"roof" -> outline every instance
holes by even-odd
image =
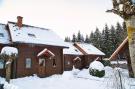
[[[83,54],[90,55],[106,55],[94,46],[90,44],[84,43],[74,43],[85,53]]]
[[[64,49],[63,52],[63,54],[67,54],[76,55],[83,55],[83,53],[78,50],[74,45],[73,47],[73,43],[69,42],[66,42],[66,44],[67,44],[69,48],[68,49]]]
[[[0,22],[0,44],[6,44],[10,43],[10,38],[7,30],[6,29],[6,25],[5,24],[1,24]]]
[[[124,47],[129,46],[127,45],[128,43],[128,37],[126,37],[126,38],[119,46],[114,52],[109,59],[110,60],[112,60],[116,58],[116,57],[119,53]]]
[[[44,55],[46,52],[50,54],[50,55],[54,57],[55,55],[55,54],[51,52],[51,51],[46,48],[45,49],[38,53],[37,57]]]
[[[12,22],[8,22],[9,29],[11,36],[12,42],[21,43],[25,43],[40,44],[49,45],[56,46],[67,47],[67,46],[63,39],[62,39],[56,34],[51,30],[49,29],[42,28],[26,25],[22,24],[24,25],[20,28],[15,24],[17,23]]]

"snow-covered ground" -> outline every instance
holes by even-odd
[[[116,83],[114,76],[115,78],[115,75],[114,70],[116,72],[117,69],[113,69],[110,67],[105,67],[105,71],[106,73],[104,77],[102,78],[94,77],[90,75],[89,76],[89,71],[88,69],[84,69],[80,71],[76,69],[75,69],[72,71],[67,71],[65,72],[61,75],[55,75],[45,78],[40,78],[36,76],[37,75],[22,78],[14,79],[11,80],[10,84],[6,83],[5,84],[4,89],[115,89],[114,86],[116,86],[117,81]],[[128,78],[128,74],[127,70],[123,69],[118,69],[121,71],[122,75],[123,86],[125,86],[125,89],[135,89],[135,79]],[[3,83],[6,81],[2,78],[0,78],[0,81]]]

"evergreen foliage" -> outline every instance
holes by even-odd
[[[101,70],[101,71],[94,69],[89,69],[89,71],[90,75],[98,77],[100,77],[100,78],[104,76],[105,74],[105,70]]]
[[[107,24],[105,24],[104,28],[100,30],[98,27],[94,30],[96,31],[91,31],[89,34],[91,35],[86,34],[85,39],[84,37],[79,30],[77,34],[73,34],[72,39],[69,38],[71,37],[65,37],[65,41],[68,42],[79,42],[90,43],[92,44],[100,50],[106,54],[106,57],[110,57],[110,56],[116,49],[127,36],[126,25],[124,21],[121,25],[118,21],[116,24],[116,26],[113,26],[113,25],[109,28]]]

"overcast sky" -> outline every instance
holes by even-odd
[[[7,21],[16,21],[16,17],[19,16],[25,17],[23,19],[23,23],[26,24],[52,29],[54,31],[63,38],[66,36],[70,36],[74,33],[77,33],[79,29],[84,35],[87,34],[88,34],[97,27],[101,29],[102,30],[106,22],[110,27],[111,24],[115,25],[117,21],[122,22],[123,20],[118,16],[110,13],[106,13],[105,11],[112,8],[112,5],[111,0],[0,0],[0,23],[7,23]]]

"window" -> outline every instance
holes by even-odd
[[[45,66],[45,59],[43,58],[39,58],[39,65],[41,66]]]
[[[4,34],[2,33],[0,33],[0,37],[4,37]]]
[[[35,38],[36,37],[35,34],[29,33],[28,34],[29,37],[34,37]]]
[[[69,62],[68,60],[67,65],[70,65],[70,61]]]
[[[56,67],[56,59],[53,59],[53,67]]]
[[[26,68],[31,68],[31,58],[26,58]]]
[[[4,69],[4,60],[0,59],[0,69]]]

